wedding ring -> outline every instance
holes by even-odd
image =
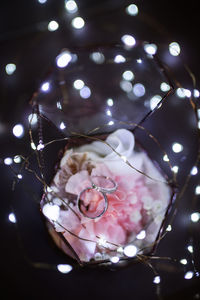
[[[105,176],[91,176],[91,179],[92,187],[98,191],[102,192],[103,193],[107,193],[109,194],[114,192],[115,190],[116,192],[117,187],[117,183],[109,177]],[[101,180],[99,181],[104,180],[104,184],[105,186],[102,186],[96,184],[95,181],[96,179]],[[106,184],[107,186],[106,188]]]
[[[77,202],[78,208],[81,214],[86,217],[91,219],[95,219],[102,216],[106,211],[108,207],[108,200],[106,194],[101,191],[93,187],[88,187],[81,191],[79,195],[78,194]],[[86,214],[86,212],[84,212],[81,206],[84,206],[86,210],[86,211],[89,210],[89,204],[87,207],[83,204],[84,200],[81,199],[82,195],[88,191],[90,190],[95,190],[103,195],[104,200],[105,204],[103,210],[98,214],[94,216],[90,216]]]

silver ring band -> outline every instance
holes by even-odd
[[[109,177],[105,176],[91,176],[91,179],[92,187],[98,191],[102,192],[103,193],[107,193],[109,194],[114,192],[115,190],[116,192],[117,187],[117,183]],[[92,180],[92,178],[103,178],[109,180],[113,185],[113,187],[111,188],[107,188],[101,187],[95,184]]]

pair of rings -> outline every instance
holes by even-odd
[[[117,187],[117,183],[113,180],[110,178],[106,176],[91,176],[91,187],[88,187],[82,190],[79,194],[77,198],[77,203],[79,211],[83,216],[92,219],[98,218],[102,216],[106,211],[108,207],[108,199],[106,195],[106,194],[110,194],[116,191]],[[99,198],[99,195],[94,194],[93,192],[98,193],[96,194],[100,193],[102,197],[103,195],[104,205],[102,209],[100,209],[100,212],[93,213],[94,215],[89,211],[91,202],[92,199],[95,203],[95,197]],[[90,201],[89,202],[86,207],[84,199],[85,197],[86,202]]]

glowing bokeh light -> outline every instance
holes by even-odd
[[[181,51],[180,46],[177,42],[173,42],[169,44],[169,51],[172,56],[178,56],[179,55]]]
[[[170,88],[169,84],[165,83],[167,82],[162,82],[160,85],[160,87],[161,91],[166,92],[170,90]]]
[[[12,132],[13,130],[13,135],[18,138],[19,138],[23,137],[24,133],[24,129],[23,125],[19,124],[16,124],[13,128]]]
[[[112,120],[108,122],[108,125],[112,126],[113,124],[114,126],[114,120],[113,122]]]
[[[165,162],[169,162],[169,158],[167,154],[166,153],[163,157],[163,159]]]
[[[65,126],[64,122],[61,122],[59,127],[60,127],[61,130],[64,130],[66,128],[66,124]]]
[[[15,163],[21,163],[21,157],[18,155],[16,155],[13,160],[14,160]]]
[[[183,149],[183,145],[180,145],[182,144],[175,142],[177,143],[173,143],[172,145],[172,148],[173,152],[178,153],[180,153]]]
[[[125,247],[124,250],[124,254],[128,257],[132,257],[136,256],[138,248],[137,250],[137,247],[134,245],[129,245]]]
[[[137,43],[136,42],[135,38],[131,35],[125,34],[127,35],[123,35],[121,39],[124,44],[129,47],[135,47],[133,46]]]
[[[113,263],[118,263],[119,261],[119,257],[118,256],[114,256],[110,258],[110,261]]]
[[[190,244],[187,248],[190,253],[192,254],[193,252],[193,246],[191,245]]]
[[[195,89],[194,88],[193,93],[194,97],[197,98],[200,96],[200,94],[199,90]]]
[[[76,13],[78,11],[78,7],[75,1],[71,0],[67,0],[69,1],[65,1],[65,6],[66,10],[70,13]]]
[[[133,92],[135,96],[140,97],[144,96],[145,94],[145,88],[143,84],[139,83],[138,83],[134,85],[133,88]]]
[[[80,96],[85,99],[89,98],[91,95],[91,91],[89,87],[85,86],[81,89],[80,90]]]
[[[63,68],[67,66],[72,59],[72,56],[70,52],[68,51],[63,51],[63,52],[59,54],[56,58],[56,63],[59,68]]]
[[[126,13],[132,16],[136,16],[137,15],[139,11],[137,5],[133,4],[131,4],[127,7],[126,8]]]
[[[106,115],[108,116],[112,116],[112,114],[110,110],[108,110],[110,109],[106,110]]]
[[[154,107],[155,109],[158,104],[162,99],[163,98],[159,95],[157,95],[153,96],[150,100],[150,107],[152,111],[154,109]]]
[[[11,165],[13,163],[13,159],[9,157],[8,157],[4,159],[4,164],[7,165]]]
[[[41,91],[45,92],[49,92],[50,88],[50,84],[47,80],[47,82],[44,82],[41,86]]]
[[[198,169],[195,165],[191,170],[190,174],[194,176],[195,175],[198,173]]]
[[[154,55],[157,51],[157,46],[154,44],[145,44],[144,47],[144,49],[147,54]]]
[[[193,271],[189,271],[185,273],[184,278],[188,280],[192,278],[194,274],[194,272]]]
[[[16,223],[17,222],[16,217],[14,213],[10,213],[8,216],[9,221],[12,223]]]
[[[112,107],[114,103],[113,99],[109,98],[107,100],[107,105],[111,107],[111,105]]]
[[[195,193],[196,195],[200,195],[200,185],[197,185],[195,189]]]
[[[140,240],[144,239],[146,237],[146,233],[145,230],[143,230],[138,234],[137,234],[136,238]]]
[[[49,22],[48,25],[48,30],[54,32],[52,31],[56,31],[59,27],[59,24],[54,20],[53,20]]]
[[[161,276],[155,276],[153,280],[153,283],[158,284],[159,284],[161,280],[160,277]]]
[[[53,221],[57,221],[58,217],[59,219],[60,208],[59,206],[54,204],[54,205],[48,203],[44,205],[42,209],[43,214],[49,219]]]
[[[131,92],[133,87],[132,86],[131,82],[124,80],[123,79],[120,83],[120,86],[122,90],[128,93],[129,92]]]
[[[46,3],[48,1],[46,0],[38,0],[39,3],[42,4]]]
[[[76,18],[72,19],[72,23],[71,21],[72,26],[76,29],[81,29],[85,26],[85,22],[83,18],[79,17],[74,17]]]
[[[66,274],[70,272],[71,270],[72,272],[73,267],[71,265],[67,264],[58,264],[57,267],[58,271],[64,274]]]
[[[166,229],[167,233],[168,232],[172,231],[172,226],[169,224]]]
[[[120,55],[116,55],[114,59],[114,62],[117,63],[122,63],[126,62],[126,61],[125,57],[119,54]]]
[[[134,75],[132,71],[128,70],[127,70],[123,72],[122,76],[124,80],[131,81],[134,79]]]
[[[99,64],[102,64],[105,60],[105,58],[103,54],[104,53],[98,52],[94,52],[90,54],[90,55],[91,61],[92,59],[95,63]]]
[[[186,265],[187,263],[187,259],[181,259],[180,262],[181,264]]]
[[[196,212],[192,213],[190,217],[192,222],[196,223],[197,222],[199,221],[200,217],[200,213]]]
[[[175,165],[175,166],[172,167],[172,171],[175,173],[178,173],[179,167]]]
[[[10,63],[5,66],[5,70],[8,75],[12,75],[14,73],[16,69],[16,65],[12,63]]]
[[[30,114],[28,117],[28,120],[30,124],[34,126],[35,125],[36,125],[38,120],[37,115],[35,112],[34,114]]]
[[[83,80],[79,79],[78,79],[74,81],[73,85],[75,89],[80,90],[84,87],[85,84]]]

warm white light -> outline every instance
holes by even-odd
[[[143,230],[138,234],[137,234],[136,238],[140,240],[144,239],[146,237],[146,233],[145,230]]]
[[[198,127],[200,130],[200,119],[198,122]]]
[[[138,9],[137,5],[133,4],[131,4],[127,7],[126,8],[126,13],[132,16],[136,16],[138,13]]]
[[[160,95],[157,95],[153,96],[150,100],[150,107],[152,111],[155,107],[156,109],[157,104],[162,100],[162,97]]]
[[[105,60],[105,59],[104,55],[100,52],[94,52],[90,54],[90,58],[96,63],[98,64],[102,64]]]
[[[61,110],[62,109],[62,105],[60,101],[59,100],[56,104],[57,108]]]
[[[110,261],[113,263],[118,263],[119,261],[119,257],[117,256],[113,256],[115,257],[111,257]]]
[[[79,90],[83,88],[84,86],[85,85],[83,80],[79,79],[78,79],[74,81],[73,85],[75,89]]]
[[[37,115],[35,112],[34,114],[30,114],[28,117],[28,120],[31,125],[36,125],[38,120]]]
[[[98,244],[101,246],[106,247],[107,246],[107,242],[106,239],[105,239],[101,237],[100,237],[98,241]]]
[[[7,165],[11,165],[13,162],[12,158],[8,157],[4,159],[4,164]]]
[[[160,277],[161,276],[155,276],[153,280],[153,283],[158,284],[159,284],[161,280]]]
[[[160,87],[161,91],[166,92],[170,90],[170,88],[169,84],[165,83],[167,82],[162,82],[160,85]]]
[[[39,3],[42,4],[46,3],[48,1],[46,0],[38,0]]]
[[[190,244],[187,248],[190,253],[193,253],[193,246],[191,245]]]
[[[21,138],[24,134],[24,127],[20,124],[18,124],[14,126],[12,132],[13,130],[13,135],[18,138]]]
[[[18,174],[17,177],[17,178],[21,180],[23,178],[22,174]]]
[[[129,245],[125,247],[124,250],[124,254],[128,257],[134,257],[137,253],[137,247],[133,245]]]
[[[166,229],[167,232],[170,232],[172,230],[172,226],[169,224]]]
[[[117,63],[124,63],[126,60],[124,56],[120,55],[116,55],[114,59],[114,62]]]
[[[200,218],[200,214],[197,212],[195,212],[191,214],[191,221],[195,223],[198,222]]]
[[[132,71],[129,70],[125,71],[122,75],[123,79],[129,81],[133,80],[134,79],[134,75]]]
[[[138,59],[136,60],[138,64],[141,64],[142,63],[142,59]]]
[[[191,92],[189,89],[184,89],[185,96],[189,98],[190,98],[192,93]]]
[[[86,22],[82,19],[84,18],[78,17],[77,17],[73,19],[71,23],[72,25],[75,29],[80,29],[84,27],[85,23]]]
[[[38,149],[37,148],[34,142],[31,142],[31,148],[34,150]]]
[[[78,11],[78,8],[76,2],[72,0],[67,1],[65,2],[65,6],[66,10],[70,13],[74,13]]]
[[[200,185],[197,185],[195,189],[195,193],[196,195],[200,195]]]
[[[166,153],[163,157],[163,159],[165,162],[169,162],[169,158],[167,154]]]
[[[64,51],[56,57],[56,63],[59,68],[63,68],[67,66],[72,59],[72,57],[71,53],[67,51]]]
[[[180,54],[181,48],[180,50],[180,46],[177,42],[173,42],[169,44],[169,51],[172,56],[178,56]]]
[[[174,173],[178,173],[179,167],[178,166],[174,166],[173,165],[172,170]]]
[[[44,144],[40,143],[39,143],[37,147],[38,152],[39,151],[43,149],[44,148]]]
[[[120,86],[123,91],[127,92],[127,93],[132,91],[133,86],[132,86],[131,82],[124,80],[123,79],[120,83]]]
[[[16,223],[16,217],[14,213],[10,213],[8,216],[9,221],[12,223]]]
[[[65,126],[64,122],[61,122],[60,125],[60,129],[63,130],[66,128],[66,124]]]
[[[48,92],[50,89],[50,83],[48,82],[44,82],[41,86],[41,91],[46,92]]]
[[[108,116],[112,116],[112,114],[110,110],[108,109],[106,112],[107,117]]]
[[[195,165],[191,170],[190,174],[191,172],[191,175],[196,175],[198,173],[198,169]]]
[[[71,265],[67,264],[58,264],[57,267],[58,271],[64,274],[66,274],[70,272],[73,268]]]
[[[136,95],[134,96],[140,97],[144,96],[145,92],[145,88],[143,84],[139,83],[138,83],[134,85],[133,88],[133,93]]]
[[[187,279],[187,280],[192,278],[194,274],[194,272],[193,271],[189,271],[185,273],[184,278]]]
[[[57,221],[57,220],[59,217],[60,210],[59,206],[54,204],[54,205],[48,203],[44,205],[42,209],[43,214],[49,219],[53,221]]]
[[[144,47],[144,49],[147,54],[154,55],[157,51],[157,46],[154,44],[145,44]]]
[[[114,121],[110,121],[109,120],[108,125],[112,126],[110,125],[114,125]]]
[[[15,71],[16,69],[16,65],[12,63],[10,63],[6,65],[5,70],[8,75],[12,75]]]
[[[179,143],[173,143],[172,148],[173,152],[178,153],[182,151],[183,150],[183,146]]]
[[[53,20],[49,22],[48,26],[48,30],[51,31],[55,31],[59,28],[59,24],[55,21]]]
[[[18,155],[16,155],[13,160],[14,160],[15,163],[20,163],[21,161],[21,157]]]
[[[136,41],[134,37],[130,35],[127,35],[127,34],[123,36],[122,37],[121,39],[124,44],[129,47],[133,47],[136,43]]]
[[[113,99],[109,98],[107,100],[107,105],[109,106],[113,106],[114,102],[113,103]]]
[[[194,88],[193,94],[195,98],[198,98],[200,95],[200,94],[199,90],[195,89]]]
[[[185,98],[186,97],[185,93],[185,89],[183,88],[178,88],[176,91],[177,96],[180,98]]]
[[[181,264],[186,265],[187,263],[187,259],[181,259],[180,262]]]
[[[80,96],[85,99],[89,98],[91,95],[91,91],[89,87],[85,86],[80,90]]]

